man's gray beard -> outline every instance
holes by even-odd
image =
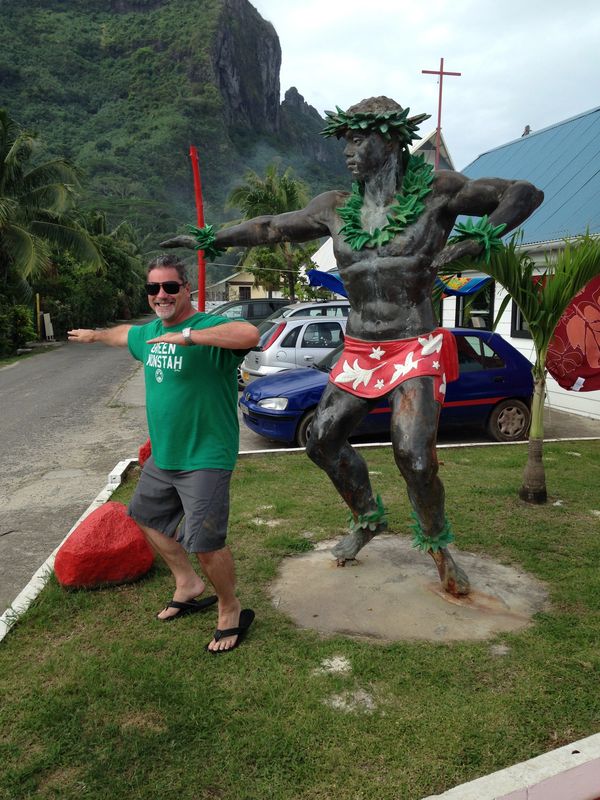
[[[159,308],[155,307],[154,311],[158,318],[162,321],[169,320],[174,314],[175,310],[175,306],[170,306],[160,309],[166,313],[164,315],[159,312]]]

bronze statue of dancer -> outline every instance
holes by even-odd
[[[162,243],[161,247],[190,247],[204,250],[209,257],[223,247],[269,245],[284,241],[302,242],[330,235],[338,267],[351,304],[344,350],[318,406],[307,447],[308,456],[326,472],[351,511],[354,521],[348,534],[332,550],[340,565],[353,558],[370,539],[387,528],[383,503],[373,494],[365,461],[347,442],[349,435],[382,396],[387,395],[392,409],[391,432],[395,461],[405,481],[415,520],[415,545],[433,557],[444,589],[456,596],[469,593],[469,579],[452,558],[447,547],[453,536],[445,514],[444,487],[438,475],[436,441],[439,415],[447,382],[458,377],[456,347],[452,333],[438,326],[430,297],[438,269],[458,258],[479,255],[499,244],[499,232],[509,232],[525,220],[542,202],[544,194],[528,182],[486,178],[471,180],[456,171],[436,171],[419,156],[410,156],[408,148],[426,114],[408,118],[408,110],[386,97],[366,99],[345,111],[327,112],[326,136],[346,137],[345,158],[354,180],[352,192],[333,190],[317,196],[302,210],[271,216],[262,216],[214,233],[210,225],[190,236],[179,236]],[[458,235],[449,240],[458,215],[475,215],[483,219],[456,226]]]

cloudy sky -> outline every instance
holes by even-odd
[[[438,76],[421,74],[422,69],[437,69],[443,56],[445,70],[462,73],[461,77],[445,77],[443,87],[442,130],[456,168],[460,170],[482,153],[521,136],[527,123],[535,131],[600,105],[600,3],[596,0],[507,0],[500,3],[478,0],[429,0],[425,2],[393,0],[250,0],[263,17],[274,24],[282,47],[281,93],[292,85],[321,113],[338,105],[344,109],[367,96],[386,95],[411,108],[412,113],[428,112],[433,116],[420,129],[426,134],[437,125]]]

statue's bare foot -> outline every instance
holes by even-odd
[[[380,523],[372,531],[368,528],[362,528],[357,530],[353,530],[341,539],[332,550],[332,554],[336,557],[338,566],[344,566],[346,561],[354,559],[359,551],[377,534],[387,530],[387,523]]]
[[[436,564],[441,582],[444,590],[456,597],[467,595],[470,591],[470,585],[468,577],[464,571],[455,563],[447,548],[442,548],[435,552],[428,550]]]

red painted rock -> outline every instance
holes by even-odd
[[[138,462],[140,467],[142,467],[151,454],[151,442],[149,438],[139,449],[138,454]]]
[[[54,570],[60,584],[68,588],[91,588],[134,581],[147,573],[153,564],[153,553],[136,522],[126,514],[126,507],[121,503],[110,501],[94,511],[77,527],[60,548],[56,556]]]

